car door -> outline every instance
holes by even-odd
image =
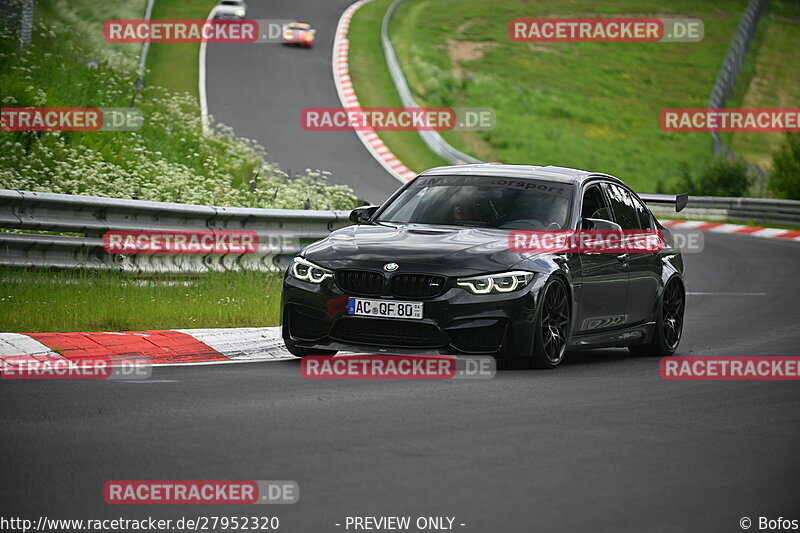
[[[659,286],[661,262],[658,254],[652,252],[626,253],[629,276],[626,312],[628,325],[636,325],[644,322],[652,317]],[[624,230],[655,230],[654,225],[649,212],[641,201],[628,189],[618,184],[609,183],[607,187],[612,209],[618,222]]]
[[[581,284],[578,309],[576,314],[578,333],[591,333],[624,327],[627,321],[626,314],[628,286],[628,262],[618,260],[616,253],[583,253],[579,254],[581,269]],[[614,221],[612,212],[609,208],[609,200],[601,183],[594,183],[584,189],[581,204],[581,218],[597,218]]]

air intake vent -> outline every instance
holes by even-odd
[[[393,295],[399,297],[424,298],[437,296],[443,292],[445,288],[445,278],[439,276],[416,274],[398,274],[391,277],[391,290]]]

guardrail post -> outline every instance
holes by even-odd
[[[21,51],[31,42],[32,36],[33,17],[34,5],[33,0],[22,0],[20,7],[20,18],[19,41],[19,47]]]

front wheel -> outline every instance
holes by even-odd
[[[540,369],[548,369],[555,368],[563,359],[568,344],[570,321],[570,308],[569,295],[564,283],[558,279],[550,279],[543,289],[535,326],[531,363],[533,368]]]
[[[628,351],[637,356],[669,356],[674,354],[681,339],[685,305],[685,296],[683,288],[679,281],[675,280],[668,283],[663,295],[658,317],[654,328],[653,337],[649,343],[645,344],[630,346]]]

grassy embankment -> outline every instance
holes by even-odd
[[[389,30],[404,72],[420,106],[490,107],[496,110],[497,128],[488,132],[450,132],[443,134],[452,145],[482,159],[510,163],[553,164],[600,170],[620,176],[639,191],[653,190],[659,180],[671,186],[684,162],[697,174],[711,158],[711,139],[707,133],[666,133],[658,127],[662,108],[705,107],[715,78],[746,4],[745,0],[697,2],[686,0],[666,3],[656,0],[578,1],[567,4],[554,0],[531,3],[514,1],[462,0],[412,0],[401,4]],[[705,38],[699,43],[515,43],[508,38],[507,23],[517,17],[649,16],[701,18],[704,22]],[[379,0],[361,8],[351,24],[351,59],[355,88],[360,100],[368,99],[371,105],[400,105],[385,67],[379,42],[380,20],[390,1]],[[417,170],[438,163],[422,143],[400,142],[387,132],[380,135],[399,158]],[[757,36],[742,72],[740,86],[747,88],[761,41]],[[746,91],[739,88],[728,106],[739,106]]]
[[[754,72],[741,101],[742,108],[797,108],[800,101],[800,83],[797,83],[797,74],[800,70],[800,4],[785,2],[771,2],[771,13],[761,21],[763,35],[758,55],[754,63]],[[733,134],[732,147],[736,153],[767,170],[772,166],[771,156],[784,141],[784,133],[756,133],[749,132]]]

